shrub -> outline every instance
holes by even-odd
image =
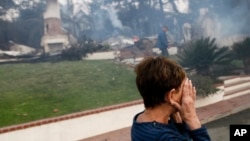
[[[244,69],[245,73],[250,74],[250,55],[249,57],[250,49],[250,37],[245,38],[243,41],[235,43],[234,43],[232,47],[233,51],[234,54],[236,58],[242,60],[244,67]]]
[[[82,60],[82,58],[84,55],[84,49],[82,47],[78,47],[77,43],[76,45],[74,45],[67,49],[62,51],[61,57],[64,59],[73,61],[74,60]]]
[[[205,76],[193,74],[191,75],[189,75],[189,79],[191,79],[193,84],[196,88],[197,94],[199,96],[203,96],[203,97],[213,94],[218,90],[215,86],[214,84],[214,80],[210,77],[209,76]]]

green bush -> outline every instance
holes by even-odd
[[[242,61],[244,68],[245,73],[250,74],[250,55],[249,57],[250,49],[250,37],[245,38],[244,40],[233,44],[232,49],[234,54],[236,58],[237,59],[243,60]]]
[[[214,82],[212,78],[208,76],[205,76],[193,74],[188,76],[189,78],[190,79],[191,79],[193,84],[196,88],[197,94],[198,96],[202,96],[204,97],[215,93],[218,89],[215,87]]]
[[[77,60],[82,60],[82,57],[86,55],[86,52],[85,52],[83,47],[79,47],[77,43],[76,45],[74,45],[67,49],[62,51],[61,57],[66,60],[72,60],[70,61]]]

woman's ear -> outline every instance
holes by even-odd
[[[175,89],[171,89],[171,91],[165,94],[165,101],[168,101],[166,102],[171,103],[171,101],[175,101],[174,95],[176,91]]]

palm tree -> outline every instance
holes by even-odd
[[[250,52],[250,37],[248,37],[243,40],[243,41],[236,43],[233,44],[232,48],[236,58],[242,60],[244,67],[244,72],[248,74],[250,73],[250,54],[249,56]]]
[[[181,53],[178,56],[181,65],[188,68],[188,70],[195,70],[198,74],[202,75],[213,76],[213,70],[216,68],[213,66],[220,65],[225,65],[231,62],[232,58],[230,53],[227,47],[223,47],[219,48],[215,43],[215,37],[211,40],[208,36],[207,38],[203,38],[199,39],[196,41],[188,43]]]

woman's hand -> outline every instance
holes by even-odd
[[[171,116],[171,117],[175,122],[176,123],[182,123],[183,122],[179,112],[175,112],[177,113],[173,113]]]
[[[191,80],[186,79],[184,83],[182,85],[182,90],[181,88],[182,94],[182,96],[180,104],[174,101],[170,101],[173,106],[179,111],[181,119],[188,125],[191,130],[193,130],[201,127],[201,124],[196,113],[195,107],[196,91],[195,87],[192,86],[192,84]]]

